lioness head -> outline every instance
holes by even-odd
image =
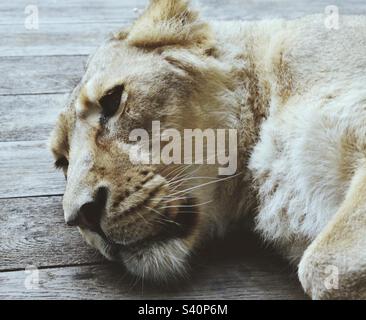
[[[129,29],[118,32],[102,45],[89,60],[85,74],[73,92],[67,107],[60,116],[52,137],[52,151],[56,160],[56,166],[64,170],[67,181],[63,202],[65,220],[69,226],[77,226],[87,242],[96,248],[108,259],[121,261],[131,273],[155,280],[161,280],[184,274],[187,270],[189,258],[207,235],[225,228],[221,200],[226,195],[218,186],[226,180],[218,175],[218,165],[139,164],[131,161],[129,151],[137,142],[130,142],[129,135],[135,129],[142,128],[151,133],[152,121],[160,121],[161,129],[173,128],[181,132],[185,129],[227,128],[229,122],[226,118],[227,110],[234,98],[226,68],[214,57],[215,43],[212,32],[207,24],[199,20],[197,14],[188,7],[187,1],[153,0],[145,12]],[[230,210],[230,203],[224,208]]]

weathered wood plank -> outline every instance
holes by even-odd
[[[65,0],[61,1],[47,0],[35,0],[30,3],[28,0],[19,0],[0,6],[0,24],[20,24],[24,25],[25,19],[31,12],[24,12],[27,7],[31,9],[30,5],[37,6],[40,23],[46,24],[49,23],[54,23],[93,22],[103,22],[107,21],[118,22],[133,19],[136,15],[135,9],[142,9],[147,5],[147,0],[96,0],[89,0],[87,4],[82,0]]]
[[[128,23],[123,21],[116,23],[71,23],[65,24],[59,23],[41,24],[38,30],[26,30],[23,25],[2,25],[0,28],[0,36],[2,43],[0,52],[0,56],[34,56],[57,55],[89,55],[99,45],[105,40],[110,33],[120,29]]]
[[[25,288],[24,282],[28,274],[23,271],[0,273],[0,299],[94,299],[98,300],[107,299],[199,299],[207,300],[212,299],[234,299],[238,300],[253,299],[306,299],[295,280],[289,278],[287,273],[276,274],[276,270],[259,271],[249,270],[242,262],[236,265],[227,266],[218,270],[214,268],[208,272],[196,275],[195,280],[184,284],[177,290],[169,292],[169,288],[154,290],[140,284],[136,284],[115,266],[107,265],[72,267],[66,268],[45,269],[39,271],[39,289],[29,290]]]
[[[57,56],[43,57],[38,56],[34,57],[2,57],[0,60],[0,73],[8,76],[0,78],[0,94],[52,93],[69,91],[80,78],[84,70],[83,65],[86,60],[86,56]],[[8,54],[15,55],[21,53],[25,55],[39,52],[43,55],[58,54],[67,52],[67,54],[89,53],[104,38],[103,31],[97,31],[94,24],[90,43],[88,40],[88,26],[81,28],[87,34],[79,33],[74,34],[72,29],[73,25],[64,24],[65,28],[59,26],[56,28],[51,26],[50,31],[44,30],[34,33],[30,32],[28,38],[26,33],[22,33],[19,37],[15,36],[13,41],[19,41],[18,47],[15,46],[15,52],[12,54],[13,45],[5,46],[2,56]],[[285,6],[278,7],[280,2],[276,1],[268,1],[264,7],[262,2],[249,2],[253,7],[247,9],[243,8],[243,12],[256,12],[262,14],[256,18],[262,18],[267,16],[260,9],[266,8],[269,15],[277,16],[286,12],[292,12],[292,15],[303,15],[306,13],[301,11],[308,7],[306,5],[296,4]],[[235,10],[235,6],[239,4],[237,1],[226,3],[223,8],[227,8],[223,11],[228,15],[226,17],[220,10],[222,19],[237,19],[242,18],[240,9]],[[210,1],[204,4],[204,10],[208,16],[213,16],[219,5],[214,1]],[[357,7],[357,13],[366,12],[366,5],[362,5],[355,0]],[[317,2],[317,8],[324,10],[323,1]],[[53,32],[59,32],[60,45],[57,44],[57,35],[55,38]],[[64,6],[75,11],[75,4],[68,6]],[[98,9],[90,6],[94,10]],[[10,33],[10,37],[14,33]]]
[[[113,0],[90,0],[86,6],[83,0],[68,0],[60,1],[48,0],[44,1],[38,0],[31,3],[38,6],[40,22],[45,24],[50,23],[100,22],[102,23],[106,21],[115,22],[129,21],[136,17],[135,7],[140,10],[144,8],[148,2],[147,0],[131,0],[127,1]],[[197,6],[201,8],[204,16],[221,19],[243,19],[248,20],[272,17],[278,17],[291,18],[316,13],[323,13],[326,6],[330,4],[328,0],[319,0],[315,1],[299,0],[295,1],[291,0],[267,0],[249,1],[227,0],[225,2],[218,0],[197,0],[192,2]],[[25,8],[30,5],[29,0],[19,0],[8,4],[0,8],[0,24],[23,24],[26,17]],[[341,14],[361,14],[360,10],[366,11],[366,3],[362,0],[333,0],[331,4],[339,6]]]
[[[58,115],[63,108],[69,95],[67,94],[51,94],[49,95],[20,95],[0,96],[0,110],[2,110],[0,120],[0,142],[11,141],[24,141],[45,140],[49,138],[50,131],[51,131]]]
[[[336,5],[339,9],[340,14],[358,14],[366,13],[366,3],[362,0],[352,0],[348,1],[340,0],[335,0],[331,2],[327,0],[317,0],[315,1],[301,0],[292,1],[294,0],[257,0],[251,1],[229,0],[224,2],[219,0],[199,0],[198,3],[204,17],[214,18],[220,20],[253,20],[277,18],[293,19],[311,14],[322,14],[325,12],[325,8],[330,5]]]
[[[47,93],[62,93],[69,92],[81,78],[85,68],[86,56],[48,56],[46,57],[38,56],[36,57],[0,57],[0,74],[7,75],[0,78],[0,95],[5,95]]]
[[[158,288],[154,288],[146,283],[137,282],[126,274],[122,266],[109,264],[104,265],[82,266],[39,270],[39,276],[40,282],[38,290],[25,290],[24,282],[26,275],[24,271],[0,273],[0,299],[40,299],[44,298],[51,299],[157,299],[185,298],[196,299],[305,299],[304,295],[294,272],[290,271],[284,262],[261,249],[253,239],[241,236],[241,243],[230,239],[212,244],[199,260],[193,270],[191,278],[177,285]]]
[[[142,9],[147,1],[141,0],[137,1],[107,1],[99,2],[92,1],[91,6],[86,9],[80,1],[64,2],[46,2],[39,3],[40,16],[38,29],[27,29],[24,25],[24,7],[29,5],[28,1],[19,3],[14,7],[8,8],[9,12],[13,10],[13,17],[23,14],[22,23],[14,24],[14,18],[1,26],[0,31],[0,38],[2,42],[0,56],[59,55],[87,55],[97,47],[109,32],[117,30],[131,23],[139,14],[133,9]],[[304,6],[304,1],[235,1],[231,0],[224,3],[211,0],[202,0],[198,5],[201,9],[204,18],[210,18],[224,20],[238,19],[243,20],[251,20],[280,17],[287,18],[294,18],[313,13],[323,13],[325,6],[329,4],[325,1],[318,1],[310,6],[308,2]],[[366,4],[355,1],[350,1],[346,3],[339,3],[342,14],[349,13],[359,14],[362,10],[366,14]],[[0,23],[7,20],[6,15],[0,17]],[[53,16],[56,11],[58,16]]]
[[[31,142],[0,142],[0,198],[48,195],[53,195],[62,194],[65,186],[64,178],[61,172],[55,170],[53,166],[53,161],[52,156],[47,147],[47,143],[43,141],[35,141]]]
[[[86,245],[79,234],[76,228],[69,228],[65,226],[62,208],[62,197],[37,197],[35,198],[11,199],[4,199],[0,200],[0,206],[1,210],[0,219],[0,270],[6,270],[23,269],[28,265],[35,265],[38,267],[99,262],[103,260],[97,253]]]

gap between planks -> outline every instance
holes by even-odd
[[[65,180],[61,171],[54,168],[54,160],[50,151],[47,145],[47,141],[30,141],[0,142],[0,198],[10,198],[29,197],[47,195],[58,195],[63,193],[65,188]]]
[[[34,290],[26,290],[24,284],[27,274],[19,272],[0,273],[0,299],[127,299],[262,299],[294,299],[301,300],[306,298],[301,289],[293,278],[289,278],[282,273],[274,274],[268,271],[248,269],[243,272],[239,271],[241,267],[239,263],[237,266],[212,268],[204,272],[200,271],[192,275],[192,279],[187,279],[184,283],[155,287],[131,277],[116,266],[108,265],[102,265],[49,269],[39,270],[39,288]]]
[[[28,265],[34,265],[38,267],[74,265],[99,262],[104,260],[98,252],[87,245],[84,241],[76,228],[66,227],[64,219],[61,197],[28,197],[30,198],[0,199],[1,216],[0,214],[0,250],[1,254],[0,265],[0,270],[23,269]]]

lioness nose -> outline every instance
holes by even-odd
[[[87,228],[92,231],[98,232],[100,225],[100,220],[102,215],[105,208],[108,192],[107,188],[99,188],[93,201],[83,204],[78,211],[77,214],[69,218],[65,223],[69,226],[77,226]]]

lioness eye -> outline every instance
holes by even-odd
[[[55,162],[55,167],[59,169],[66,168],[69,164],[68,159],[67,161],[66,157],[63,157],[59,159]]]
[[[116,86],[110,90],[99,100],[99,104],[100,104],[103,110],[103,116],[107,118],[112,117],[117,111],[120,105],[123,91],[124,88],[123,85],[119,85],[117,86]]]

